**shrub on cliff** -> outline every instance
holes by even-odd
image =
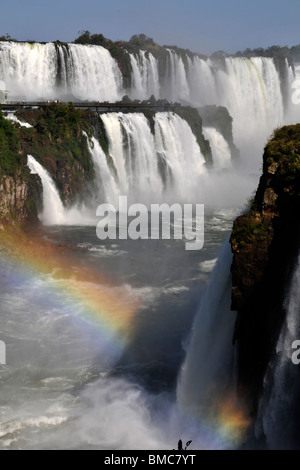
[[[20,141],[18,137],[17,132],[15,128],[12,123],[5,119],[0,109],[0,172],[8,175],[13,176],[20,164],[21,159],[20,150]]]

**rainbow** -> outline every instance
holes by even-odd
[[[139,301],[129,292],[117,285],[107,281],[99,272],[80,261],[79,256],[75,257],[71,250],[61,245],[57,245],[19,232],[14,234],[6,231],[0,234],[1,257],[12,267],[13,277],[9,282],[21,285],[31,279],[43,279],[43,294],[50,302],[55,298],[60,302],[63,308],[67,307],[82,324],[88,324],[97,329],[101,340],[117,353],[125,347],[130,337],[132,321],[139,307]]]
[[[131,293],[108,281],[105,276],[80,261],[80,257],[74,255],[69,248],[42,240],[42,236],[31,237],[21,232],[15,233],[0,230],[0,258],[6,262],[0,264],[0,276],[1,280],[17,287],[22,287],[38,279],[44,281],[40,284],[43,291],[39,293],[50,306],[53,302],[58,302],[62,309],[68,309],[84,330],[85,325],[90,325],[97,332],[104,351],[113,357],[119,357],[129,341],[133,328],[133,321],[140,307],[140,302]],[[251,423],[246,409],[237,402],[235,397],[228,394],[220,397],[216,386],[212,388],[206,409],[199,413],[195,410],[190,410],[191,419],[197,422],[197,428],[204,448],[211,449],[227,449],[240,447]],[[12,275],[7,279],[6,263],[10,265]]]

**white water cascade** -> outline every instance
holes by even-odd
[[[162,197],[171,193],[183,199],[197,198],[196,192],[199,182],[199,178],[206,173],[205,160],[200,150],[195,137],[186,121],[172,113],[159,113],[155,114],[154,137],[151,132],[150,124],[143,114],[137,113],[130,114],[116,113],[110,113],[101,115],[109,142],[109,155],[112,163],[109,168],[103,155],[98,159],[99,165],[104,169],[100,172],[104,174],[109,170],[110,174],[109,181],[116,180],[119,193],[144,200],[150,199],[160,201]],[[98,150],[94,146],[94,151]]]
[[[65,214],[65,209],[62,203],[57,189],[53,180],[45,168],[30,155],[28,155],[28,166],[33,174],[37,174],[41,178],[43,189],[43,210],[40,216],[42,222],[47,225],[55,225],[64,224],[66,219]]]
[[[206,139],[208,139],[210,143],[214,165],[215,170],[220,170],[227,169],[231,167],[231,152],[229,146],[227,142],[222,135],[218,130],[212,127],[203,127],[203,133]]]
[[[132,86],[131,97],[138,99],[148,99],[152,94],[156,97],[160,97],[160,88],[158,66],[157,61],[151,53],[146,55],[146,51],[141,50],[138,55],[130,54],[130,60],[132,68]]]
[[[231,275],[230,271],[232,256],[228,239],[221,252],[211,278],[194,321],[190,340],[185,361],[180,374],[177,389],[177,396],[179,405],[195,414],[204,418],[209,416],[210,405],[225,399],[227,394],[234,394],[234,348],[232,344],[232,339],[236,317],[236,313],[230,310],[231,288]]]
[[[88,138],[87,140],[89,151],[92,157],[93,162],[96,175],[96,184],[98,192],[97,197],[98,201],[106,201],[112,204],[117,204],[118,200],[118,196],[121,195],[117,184],[108,164],[106,155],[97,139],[93,136],[90,141]]]
[[[161,62],[151,53],[143,50],[129,56],[132,69],[130,90],[124,89],[122,82],[122,75],[117,63],[112,57],[109,51],[100,46],[72,44],[57,44],[21,43],[9,42],[0,42],[0,80],[5,82],[11,100],[61,99],[62,100],[75,99],[108,101],[118,101],[126,92],[133,98],[148,99],[150,95],[195,106],[214,105],[222,105],[227,107],[233,119],[234,140],[240,149],[258,144],[259,151],[274,128],[289,121],[288,113],[292,111],[284,108],[284,103],[290,103],[289,95],[295,72],[286,60],[285,71],[281,72],[283,82],[272,58],[257,57],[249,58],[226,57],[219,61],[194,55],[181,55],[170,48],[166,49]]]
[[[151,68],[151,76],[155,78],[156,97],[190,104],[194,106],[215,105],[226,106],[233,119],[233,126],[234,138],[239,147],[250,145],[257,142],[261,145],[265,143],[265,140],[275,127],[285,123],[289,118],[288,114],[289,110],[284,110],[284,98],[289,102],[289,97],[283,96],[282,89],[289,94],[294,76],[293,70],[286,60],[285,80],[284,87],[282,88],[279,73],[272,58],[257,57],[249,58],[224,58],[223,65],[214,62],[210,59],[205,59],[198,56],[191,57],[187,55],[184,62],[182,57],[171,49],[167,49],[168,54],[165,67],[164,76],[159,71],[158,60],[152,57]],[[150,94],[145,77],[149,76],[150,65],[148,60],[146,64],[143,50],[138,58],[134,57],[132,87],[131,96],[137,98],[148,98]]]
[[[299,382],[299,365],[293,363],[292,356],[296,350],[292,348],[293,342],[300,339],[300,256],[292,278],[290,289],[285,304],[287,313],[285,322],[282,328],[281,333],[276,346],[276,356],[271,359],[264,381],[264,393],[260,405],[256,427],[256,438],[265,437],[268,449],[284,449],[299,448],[299,395],[300,391]]]
[[[174,113],[156,113],[155,120],[155,139],[157,151],[166,166],[165,176],[166,184],[166,189],[174,193],[178,196],[184,199],[196,199],[199,191],[199,181],[201,176],[206,174],[205,159],[201,152],[195,137],[187,122]]]
[[[146,200],[150,197],[158,197],[162,194],[163,186],[159,171],[154,139],[148,121],[144,115],[140,113],[130,113],[128,114],[118,113],[101,114],[101,118],[104,125],[109,142],[109,155],[112,163],[110,170],[112,174],[114,168],[119,192],[123,195],[127,195],[136,198]]]
[[[33,43],[0,42],[0,80],[4,80],[9,91],[10,99],[34,100],[39,99],[56,99],[68,95],[72,95],[76,98],[86,100],[97,100],[101,101],[108,100],[114,101],[120,98],[122,94],[122,76],[117,64],[108,51],[103,47],[90,45],[86,46],[73,44],[63,45],[56,45],[52,43],[43,44]]]
[[[93,212],[89,210],[83,205],[80,206],[74,205],[70,208],[66,209],[63,204],[54,181],[46,169],[32,156],[28,155],[27,164],[32,174],[37,174],[41,179],[43,191],[43,208],[39,215],[39,217],[43,224],[48,225],[74,225],[78,226],[83,225],[91,225],[95,224],[96,219]]]

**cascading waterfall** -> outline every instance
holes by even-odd
[[[172,101],[178,100],[195,106],[214,105],[222,105],[227,107],[233,119],[233,126],[234,138],[240,148],[250,145],[253,147],[253,137],[261,146],[274,128],[285,122],[285,117],[289,115],[289,110],[284,108],[284,101],[289,103],[289,96],[282,96],[282,89],[289,95],[294,77],[293,69],[286,60],[284,78],[285,82],[282,88],[279,73],[272,58],[256,57],[250,58],[224,58],[223,66],[213,63],[211,59],[204,59],[196,55],[192,59],[187,55],[184,62],[181,56],[171,49],[167,49],[168,54],[165,66],[165,75],[159,77],[159,72],[158,60],[152,56],[152,68],[159,80],[155,87],[157,95],[151,88],[151,93],[147,83],[150,68],[149,61],[144,58],[144,51],[140,53],[139,59],[132,59],[133,73],[133,86],[131,91],[132,97],[146,98],[153,92],[157,98],[166,98]]]
[[[195,137],[187,122],[174,113],[156,113],[155,120],[155,138],[157,151],[162,161],[165,165],[165,173],[164,178],[166,182],[166,187],[179,197],[186,198],[196,199],[198,194],[199,177],[206,174],[205,161],[204,157],[201,152]]]
[[[71,98],[87,100],[116,101],[128,92],[132,98],[145,99],[154,94],[156,98],[166,98],[173,101],[177,100],[197,106],[212,104],[226,106],[233,118],[234,139],[239,147],[259,142],[260,147],[274,128],[283,123],[288,110],[283,107],[290,102],[289,96],[283,96],[283,92],[289,95],[294,77],[293,69],[286,60],[285,72],[281,74],[285,84],[281,86],[280,75],[272,58],[257,57],[249,58],[224,58],[222,65],[196,55],[183,57],[169,47],[166,51],[164,68],[150,51],[141,50],[135,54],[129,54],[132,68],[132,85],[130,90],[124,90],[122,83],[122,76],[117,63],[106,49],[100,46],[68,44],[0,42],[0,80],[5,82],[10,99],[61,99]]]
[[[109,151],[112,164],[109,169],[110,173],[110,179],[114,177],[115,172],[120,193],[144,200],[150,197],[159,200],[163,193],[171,192],[183,198],[193,198],[201,175],[205,174],[205,160],[200,150],[195,137],[186,121],[172,113],[156,113],[155,118],[155,134],[151,133],[150,124],[143,114],[137,113],[132,114],[114,113],[100,115],[109,140]],[[105,165],[107,172],[107,162],[102,160]]]
[[[156,97],[160,97],[160,87],[159,78],[158,65],[157,61],[151,53],[146,54],[146,51],[141,50],[138,55],[130,54],[130,58],[132,69],[132,86],[131,97],[139,99],[148,99],[152,94]]]
[[[266,444],[269,449],[280,449],[299,448],[300,413],[299,404],[299,395],[300,391],[299,380],[299,365],[294,364],[292,360],[292,356],[295,351],[292,347],[294,341],[300,339],[300,255],[294,272],[289,292],[286,301],[286,319],[276,346],[276,355],[270,362],[269,367],[264,380],[264,393],[260,405],[256,427],[256,436],[258,439],[264,436],[266,440]]]
[[[65,214],[66,216],[65,209],[62,203],[57,189],[53,180],[45,168],[30,155],[28,155],[28,166],[33,174],[37,174],[41,178],[43,189],[43,210],[40,216],[42,222],[47,225],[55,225],[64,224],[66,219]]]
[[[28,156],[27,164],[32,174],[37,174],[41,179],[43,191],[43,208],[39,215],[40,220],[46,225],[94,225],[96,220],[94,214],[89,211],[83,204],[80,208],[74,205],[70,208],[65,208],[62,202],[58,191],[54,181],[48,172],[39,162],[35,160],[33,156],[29,155]]]
[[[231,275],[230,270],[232,258],[229,242],[227,241],[224,246],[213,272],[210,283],[203,298],[194,322],[186,358],[179,377],[177,389],[177,397],[179,405],[193,414],[203,419],[209,419],[212,407],[234,394],[234,349],[232,345],[232,337],[237,313],[231,311],[230,307],[231,295]]]
[[[228,144],[222,135],[217,129],[210,127],[203,127],[203,133],[205,138],[209,140],[211,145],[214,167],[216,170],[220,170],[227,169],[231,167],[231,152]]]
[[[56,99],[66,95],[73,95],[76,99],[105,100],[115,101],[122,96],[122,76],[117,64],[106,49],[100,46],[87,45],[87,46],[73,44],[59,45],[52,43],[43,44],[33,43],[0,42],[0,79],[4,81],[9,91],[10,99]]]
[[[208,202],[212,203],[212,194],[223,185],[224,175],[220,171],[208,177],[204,158],[189,124],[174,113],[156,113],[151,124],[142,113],[110,113],[100,115],[109,143],[108,156],[94,137],[87,140],[96,175],[96,202],[116,203],[119,195],[126,195],[141,202],[165,199],[168,195],[175,196],[176,201],[196,200],[202,202],[204,194],[208,194]],[[284,105],[279,75],[272,58],[225,58],[222,67],[196,56],[184,58],[169,48],[164,78],[159,72],[158,61],[152,54],[144,51],[130,57],[132,68],[132,96],[143,99],[154,93],[156,97],[180,100],[199,105],[214,104],[227,106],[234,119],[234,137],[239,144],[252,143],[253,137],[265,139],[269,131],[284,120]],[[6,42],[0,44],[0,79],[6,83],[12,97],[41,98],[51,99],[70,94],[78,98],[96,100],[118,100],[123,94],[121,72],[108,51],[99,46],[36,44]],[[195,319],[186,358],[178,381],[177,394],[179,407],[206,422],[217,416],[213,408],[221,405],[224,398],[235,401],[234,385],[234,349],[231,344],[236,314],[230,310],[231,277],[230,272],[232,257],[228,241],[219,259]],[[300,332],[300,326],[298,322],[300,269],[298,264],[289,297],[287,322],[283,329],[277,346],[278,356],[267,376],[257,432],[263,432],[270,447],[287,446],[294,431],[289,426],[297,397],[288,391],[298,370],[284,353]],[[147,398],[140,401],[134,387],[111,382],[109,374],[91,389],[87,387],[86,396],[92,396],[79,407],[81,421],[65,418],[71,427],[75,422],[75,435],[67,431],[70,448],[80,442],[98,445],[94,430],[108,418],[113,432],[117,428],[117,437],[112,446],[124,445],[123,438],[128,435],[127,409],[135,410],[138,402],[135,432],[141,429],[141,422],[146,424],[143,428],[142,439],[146,439],[149,427],[148,405]],[[28,165],[32,172],[40,176],[43,187],[43,210],[39,217],[47,225],[84,224],[85,210],[65,209],[51,175],[29,154]],[[205,128],[204,132],[211,142],[216,169],[220,170],[230,167],[230,151],[227,143],[215,128]],[[34,383],[46,384],[44,380],[58,381],[57,390],[70,391],[70,416],[74,417],[74,394],[78,403],[78,390],[83,388],[91,377],[72,388],[67,380],[66,389],[60,389],[61,377],[43,376],[43,380],[37,382],[37,368],[34,361]],[[109,442],[105,429],[101,429],[100,444],[107,449]],[[287,445],[282,439],[273,428],[287,429]],[[82,438],[85,430],[82,424],[87,415],[88,438]],[[103,392],[103,382],[107,387],[104,400],[98,397],[99,389]],[[293,74],[286,62],[288,80],[292,80]],[[124,417],[124,427],[119,428],[120,412]],[[48,399],[53,411],[53,390]],[[52,317],[47,313],[47,332]],[[231,188],[231,178],[226,176],[226,184]],[[21,442],[31,441],[29,433]],[[102,247],[96,246],[94,252],[101,252]],[[111,417],[110,410],[116,405],[116,410]],[[151,447],[152,439],[144,441]],[[63,329],[62,343],[66,337]],[[73,439],[80,434],[80,441]],[[44,410],[44,402],[38,405]],[[183,288],[189,290],[189,284]]]
[[[275,66],[273,59],[269,58],[255,57],[250,59],[238,58],[226,58],[226,74],[220,71],[217,78],[221,93],[221,104],[227,107],[233,118],[233,130],[235,139],[238,145],[249,144],[255,134],[258,140],[265,139],[268,134],[276,127],[284,123],[284,116],[283,99],[281,91],[279,74]]]
[[[161,195],[163,188],[162,181],[159,172],[154,139],[150,129],[149,122],[143,114],[139,113],[126,114],[120,113],[110,113],[101,115],[102,120],[109,140],[109,151],[113,169],[115,169],[118,187],[120,194],[130,196],[134,198],[141,198],[146,201],[148,197],[153,197]]]
[[[190,100],[191,97],[186,72],[182,58],[173,51],[168,48],[169,57],[168,55],[167,72],[167,85],[165,91],[169,97],[169,99],[176,100],[176,99],[183,100]]]
[[[28,123],[24,121],[19,120],[15,114],[13,113],[8,113],[5,117],[4,115],[5,119],[6,119],[13,122],[18,124],[22,127],[28,128],[32,128],[33,126]]]
[[[91,140],[87,139],[89,151],[92,157],[93,162],[96,175],[96,184],[98,193],[97,198],[98,201],[106,201],[112,204],[117,204],[118,196],[121,195],[117,184],[108,164],[106,155],[102,148],[100,144],[95,137],[92,137]]]
[[[155,201],[160,202],[166,199],[169,195],[179,197],[183,200],[194,200],[197,196],[197,190],[201,176],[206,175],[205,160],[200,150],[195,137],[186,121],[172,113],[156,113],[154,127],[156,133],[152,134],[149,122],[142,113],[109,113],[100,115],[109,141],[109,155],[105,154],[100,144],[95,137],[87,140],[96,175],[96,193],[94,199],[91,203],[91,207],[98,203],[108,202],[117,205],[119,195],[126,195],[133,201],[142,201],[146,203]],[[79,208],[75,206],[67,209],[63,206],[58,191],[52,178],[45,168],[31,156],[28,156],[28,165],[32,172],[38,174],[42,180],[43,190],[43,210],[40,216],[43,223],[50,225],[90,224],[95,222],[94,218],[90,216],[86,207]]]

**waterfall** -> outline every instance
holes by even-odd
[[[147,99],[153,94],[156,98],[160,98],[160,88],[158,66],[158,62],[151,53],[146,54],[146,51],[142,50],[137,55],[133,54],[130,54],[130,58],[132,69],[132,84],[131,97],[139,99]]]
[[[154,135],[151,131],[150,123],[142,113],[109,113],[100,115],[109,141],[109,153],[107,157],[96,140],[92,139],[93,145],[89,144],[97,175],[98,185],[103,193],[98,197],[110,202],[116,200],[117,195],[126,195],[135,200],[148,202],[153,200],[160,201],[171,195],[184,200],[197,198],[200,177],[206,174],[205,161],[196,139],[188,123],[175,114],[168,113],[156,113],[154,120]]]
[[[27,164],[32,174],[37,174],[41,179],[43,191],[43,207],[42,211],[39,215],[39,219],[46,225],[95,225],[96,221],[94,214],[83,205],[80,206],[74,205],[70,208],[66,209],[63,204],[54,181],[46,169],[30,155],[28,155]]]
[[[217,170],[221,170],[226,169],[231,167],[231,152],[229,146],[227,142],[219,131],[214,128],[210,127],[203,127],[203,133],[205,138],[209,140],[211,145],[214,167]]]
[[[28,128],[32,128],[33,126],[28,123],[24,121],[19,120],[12,111],[5,116],[3,117],[8,120],[18,124],[22,127]]]
[[[164,74],[158,74],[158,61],[149,53],[149,60],[145,56],[145,51],[140,51],[139,55],[135,56],[131,54],[132,74],[132,80],[133,86],[131,92],[133,98],[147,98],[153,93],[158,98],[166,98],[172,101],[180,101],[194,106],[215,105],[221,105],[227,107],[233,119],[233,128],[234,138],[239,147],[251,146],[255,143],[264,144],[266,138],[274,128],[285,123],[285,118],[289,118],[289,109],[284,109],[284,101],[289,106],[289,97],[294,74],[292,67],[285,61],[284,86],[282,87],[279,73],[272,58],[257,57],[249,58],[224,58],[223,65],[214,62],[210,59],[204,59],[196,55],[192,58],[187,55],[183,57],[171,49],[166,49],[167,55],[164,61]],[[155,73],[155,86],[150,87],[150,78],[153,74],[150,64],[152,60]],[[283,96],[283,89],[286,96]]]
[[[224,67],[213,64],[210,58],[205,60],[197,56],[192,58],[186,57],[187,66],[185,68],[182,58],[173,51],[169,51],[169,65],[166,69],[168,74],[167,87],[163,90],[168,98],[174,100],[185,100],[194,106],[215,105],[221,105],[227,107],[233,119],[233,127],[234,137],[239,147],[253,142],[253,136],[258,140],[264,139],[273,129],[284,122],[284,106],[279,73],[272,58],[255,57],[250,59],[246,58],[224,58]],[[286,70],[287,82],[291,81],[293,74],[291,67],[286,62]],[[290,82],[286,88],[290,88]]]
[[[177,55],[173,50],[167,49],[168,53],[167,74],[166,86],[164,91],[169,99],[174,100],[191,100],[190,90],[183,61],[181,57]]]
[[[250,144],[253,148],[253,137],[255,142],[264,143],[266,138],[274,128],[284,123],[289,110],[284,110],[284,101],[290,102],[289,97],[282,94],[283,88],[289,96],[294,76],[293,68],[285,61],[284,87],[281,87],[280,75],[272,58],[255,57],[250,59],[246,58],[224,58],[224,67],[214,64],[211,59],[205,60],[197,56],[191,58],[186,56],[185,65],[181,56],[171,49],[167,49],[168,54],[165,64],[164,78],[158,74],[158,61],[150,53],[148,60],[145,55],[145,51],[141,51],[138,57],[131,55],[133,84],[132,97],[137,98],[148,98],[152,93],[158,98],[166,98],[172,101],[178,100],[189,103],[194,106],[214,105],[222,105],[228,108],[229,112],[233,118],[233,125],[234,139],[240,147]]]
[[[222,91],[222,104],[227,107],[233,118],[233,130],[235,139],[239,146],[246,142],[251,144],[252,137],[256,135],[256,139],[265,139],[268,134],[276,127],[284,123],[284,112],[279,73],[276,68],[273,59],[269,58],[255,57],[250,59],[236,58],[226,58],[226,63],[227,73],[225,78],[223,73],[220,73],[218,77],[219,84]]]
[[[210,417],[211,407],[225,399],[234,392],[234,350],[232,342],[236,314],[230,310],[231,292],[231,275],[230,270],[232,258],[229,242],[227,240],[219,257],[210,281],[195,318],[185,361],[180,374],[177,389],[178,403],[185,409],[190,410],[194,415],[206,419]]]
[[[197,199],[199,192],[199,179],[202,175],[206,174],[205,161],[195,137],[187,122],[174,113],[156,113],[155,118],[155,139],[157,151],[164,166],[165,170],[164,178],[166,182],[166,188],[183,199]]]
[[[135,199],[147,201],[150,197],[154,198],[158,197],[162,194],[163,184],[159,173],[157,156],[155,146],[154,138],[151,132],[150,126],[148,121],[144,115],[140,113],[130,113],[128,114],[118,113],[101,114],[101,116],[109,141],[109,155],[112,163],[111,167],[115,169],[118,187],[120,194],[130,196]]]
[[[0,80],[4,81],[9,91],[10,98],[33,100],[38,99],[56,99],[65,95],[73,95],[76,99],[91,100],[109,100],[114,101],[120,99],[122,92],[122,76],[117,64],[106,49],[100,46],[71,44],[59,45],[52,43],[43,44],[33,43],[0,42]]]
[[[221,65],[212,59],[205,59],[196,55],[180,54],[168,47],[159,59],[151,52],[143,50],[129,54],[132,70],[130,94],[132,98],[147,99],[153,94],[157,98],[166,98],[173,101],[178,100],[195,106],[212,105],[222,105],[227,107],[233,119],[233,128],[234,138],[239,148],[257,142],[261,145],[274,128],[284,123],[289,110],[284,108],[284,104],[289,108],[291,84],[294,79],[293,69],[286,60],[284,70],[280,75],[272,58],[257,57],[249,58],[224,58]],[[118,101],[125,93],[122,83],[122,75],[117,63],[106,49],[100,46],[50,43],[45,44],[8,42],[0,42],[0,81],[5,82],[10,99],[62,99],[103,100]]]
[[[121,195],[113,174],[110,169],[108,164],[106,155],[103,150],[99,142],[92,136],[91,140],[87,139],[89,151],[92,157],[93,162],[96,175],[96,182],[98,193],[97,198],[99,202],[107,201],[108,202],[116,205],[118,201],[118,196]]]
[[[54,182],[48,172],[43,168],[41,164],[34,159],[31,155],[28,155],[28,166],[33,174],[37,174],[41,178],[43,189],[43,210],[40,216],[42,222],[47,225],[57,225],[65,223],[65,209],[62,203],[57,189]]]
[[[260,405],[256,427],[256,437],[265,436],[266,444],[269,449],[299,449],[300,414],[299,399],[300,388],[299,381],[299,365],[294,364],[292,360],[292,356],[295,351],[292,347],[294,341],[300,340],[300,255],[294,272],[285,305],[287,313],[285,322],[279,337],[276,348],[276,355],[270,362],[269,367],[264,380],[264,391]]]

